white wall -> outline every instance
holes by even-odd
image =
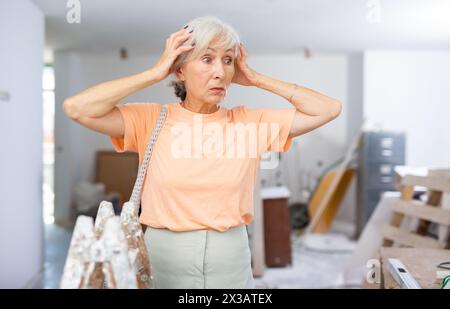
[[[80,69],[80,64],[78,55],[71,53],[64,53],[55,58],[54,66],[55,70],[55,155],[55,179],[54,183],[55,199],[54,201],[55,205],[54,211],[55,221],[60,224],[64,224],[70,220],[70,203],[73,191],[72,184],[78,179],[80,179],[79,156],[76,150],[84,147],[83,141],[79,137],[79,130],[76,124],[68,119],[63,112],[62,103],[67,96],[66,94],[82,90],[80,84],[81,80]]]
[[[345,152],[347,151],[353,141],[359,133],[363,120],[363,89],[364,61],[363,53],[353,53],[348,55],[347,60],[347,73],[346,88],[347,98],[345,105],[346,124],[346,141]],[[335,226],[340,222],[346,223],[347,230],[340,230],[348,235],[354,235],[353,223],[355,222],[356,198],[356,189],[357,177],[355,175],[344,197],[341,205],[336,215]]]
[[[71,189],[81,180],[93,181],[95,152],[100,149],[112,149],[107,137],[89,130],[68,120],[62,113],[61,106],[64,99],[86,88],[105,81],[141,72],[156,63],[159,55],[135,55],[130,49],[128,60],[121,60],[118,53],[104,52],[100,53],[74,52],[59,52],[55,54],[57,119],[56,124],[56,147],[63,146],[62,153],[56,153],[56,177],[55,181],[56,219],[60,220],[67,216]],[[290,151],[282,161],[283,178],[287,183],[293,194],[291,201],[299,200],[299,188],[300,169],[309,169],[314,175],[324,168],[316,168],[316,163],[320,160],[326,165],[331,163],[344,153],[347,142],[347,130],[348,110],[345,105],[347,100],[347,57],[343,55],[312,54],[312,58],[305,59],[302,54],[273,54],[261,55],[251,54],[248,60],[249,65],[261,72],[272,77],[306,86],[341,100],[344,104],[344,111],[338,119],[317,130],[295,139]],[[287,101],[269,92],[251,87],[233,85],[222,106],[230,107],[243,104],[251,108],[263,107],[282,108],[292,106]],[[143,101],[162,102],[173,102],[177,100],[171,88],[164,86],[171,80],[169,79],[145,89],[126,98],[123,102]],[[267,174],[262,170],[262,177]],[[71,162],[69,167],[66,162]]]
[[[450,51],[367,51],[364,57],[364,114],[371,123],[380,123],[384,129],[405,131],[407,135],[406,164],[416,166],[439,166],[446,167],[450,166],[450,139],[447,135],[450,130]]]
[[[0,55],[0,90],[10,92],[10,101],[0,101],[0,132],[2,132],[2,142],[0,158],[0,288],[22,288],[41,270],[43,257],[42,176],[43,129],[42,118],[42,80],[44,33],[44,16],[31,1],[1,1],[0,6],[0,38],[1,42]]]
[[[348,61],[347,70],[348,68],[346,86],[348,95],[346,104],[347,108],[346,110],[347,132],[347,146],[349,147],[360,131],[363,120],[363,98],[364,80],[364,53],[353,53],[348,55]]]

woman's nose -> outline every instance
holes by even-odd
[[[214,78],[223,78],[224,76],[224,68],[222,64],[221,63],[214,65]]]

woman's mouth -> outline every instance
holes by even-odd
[[[209,90],[215,93],[220,93],[224,91],[224,88],[213,88],[209,89]]]

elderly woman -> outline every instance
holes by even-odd
[[[99,84],[65,100],[64,111],[71,119],[88,128],[109,136],[117,152],[130,151],[138,152],[141,161],[161,108],[159,103],[133,103],[117,106],[118,102],[132,93],[161,81],[171,74],[176,79],[171,83],[179,100],[169,103],[167,117],[154,148],[142,193],[140,222],[146,226],[145,239],[149,251],[155,288],[253,288],[254,284],[246,225],[253,221],[253,191],[261,156],[268,151],[284,152],[289,149],[293,138],[319,127],[336,118],[340,114],[341,104],[335,99],[298,85],[274,79],[250,68],[246,62],[247,52],[234,28],[214,17],[208,16],[194,19],[167,39],[164,52],[153,67],[138,74]],[[293,108],[264,108],[248,109],[243,105],[231,109],[220,106],[232,83],[255,87],[272,92],[291,103]]]

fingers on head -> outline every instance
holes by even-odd
[[[185,33],[185,29],[180,29],[182,30],[173,33],[168,37],[167,42],[171,42],[172,41],[177,37]]]
[[[175,46],[173,47],[177,48],[181,45],[179,44],[186,41],[191,37],[191,34],[187,33],[181,33],[183,34],[179,34],[176,36],[172,37],[168,39],[168,44],[175,44]]]
[[[190,50],[194,48],[194,46],[190,45],[184,45],[186,46],[181,46],[180,48],[181,50],[186,51]]]

